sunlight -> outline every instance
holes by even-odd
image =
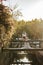
[[[17,1],[13,0],[9,0],[11,1],[7,1],[5,2],[4,0],[3,4],[8,5],[6,6],[14,7],[15,4],[17,4],[21,7],[19,8],[23,10],[21,11],[23,15],[23,17],[19,18],[20,20],[24,19],[25,20],[31,20],[37,18],[38,19],[42,18],[43,20],[43,0],[34,0],[36,1],[32,0],[33,1],[25,0],[15,0]],[[18,3],[18,1],[19,1],[19,2]],[[22,3],[22,1],[23,1],[23,2]]]
[[[43,20],[43,1],[40,1],[36,3],[29,8],[25,8],[27,9],[24,8],[24,9],[22,12],[24,16],[23,19],[26,20],[31,20],[37,18],[37,19],[42,18]]]
[[[25,56],[24,59],[20,59],[20,61],[24,62],[28,62],[28,60]]]
[[[25,57],[22,59],[19,60],[22,62],[31,62]],[[29,64],[24,64],[27,65],[31,65]]]

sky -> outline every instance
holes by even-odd
[[[38,19],[42,18],[43,20],[43,0],[9,0],[5,2],[4,1],[4,5],[6,2],[6,5],[8,5],[12,8],[16,3],[19,7],[19,10],[20,8],[23,15],[24,16],[20,19],[28,20],[31,20],[37,18]]]

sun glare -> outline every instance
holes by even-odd
[[[42,18],[43,20],[43,0],[34,0],[36,1],[32,0],[33,1],[25,0],[15,0],[17,1],[13,0],[9,0],[11,1],[5,1],[7,2],[3,1],[3,4],[9,6],[10,4],[10,8],[12,6],[13,8],[14,4],[17,4],[21,7],[19,8],[23,10],[22,11],[23,17],[19,18],[22,20],[22,19],[27,20],[31,20],[37,18],[38,19]],[[18,1],[19,1],[19,2],[18,3]],[[23,2],[22,3],[22,1],[23,1]]]

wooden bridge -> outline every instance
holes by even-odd
[[[33,54],[35,53],[30,53],[30,52],[43,51],[43,48],[40,48],[41,41],[42,43],[43,41],[43,40],[33,40],[23,41],[17,40],[19,41],[15,41],[11,43],[11,47],[9,48],[2,48],[4,47],[0,48],[1,53],[4,52],[10,51],[13,52],[12,54],[15,52],[17,52],[19,56],[20,55],[26,55],[27,53],[18,53],[20,51],[26,51],[27,52],[28,50],[28,55],[29,54]],[[32,65],[32,61],[28,62],[10,62],[10,65],[15,64],[19,65],[19,64],[23,65],[27,64],[31,64]],[[30,46],[27,45],[30,44],[34,44],[32,45],[36,44],[34,45],[39,45],[39,47],[36,47],[34,48]]]

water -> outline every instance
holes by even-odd
[[[27,58],[27,53],[23,51],[19,52],[18,54],[20,55],[18,55],[18,58],[16,58],[16,60],[14,59],[14,62],[31,62],[29,61],[29,58]],[[12,64],[12,65],[30,65],[30,64]],[[17,56],[16,57],[17,57]]]
[[[19,53],[18,51],[16,55],[14,52],[15,57],[14,58],[14,62],[30,62],[28,56],[27,58],[28,53],[26,51],[24,52],[25,51],[20,51]],[[21,43],[14,43],[16,44],[12,46],[16,47],[17,46],[19,48],[31,48],[29,44],[29,43],[24,42],[26,43],[21,44],[23,43],[19,44]],[[14,65],[32,65],[30,64],[11,64]]]
[[[31,62],[28,60],[29,59],[25,57],[19,60],[16,61],[18,62]],[[29,64],[17,64],[20,65],[31,65]],[[16,64],[11,64],[14,65],[18,65]]]
[[[22,62],[31,62],[25,57],[22,59],[19,60]],[[29,64],[24,64],[27,65],[31,65]]]

